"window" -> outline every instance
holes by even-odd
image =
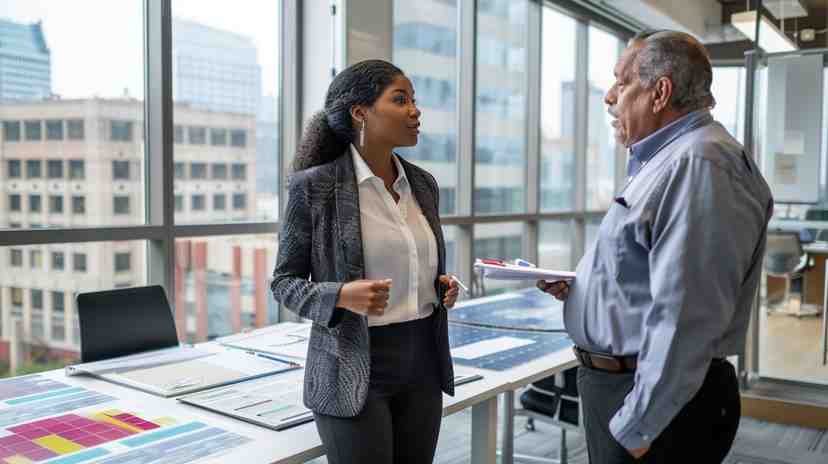
[[[76,272],[87,272],[87,262],[85,253],[73,253],[73,270]]]
[[[212,175],[212,179],[217,180],[226,180],[228,175],[227,165],[223,163],[213,163],[211,165]]]
[[[46,120],[46,136],[47,140],[63,140],[64,136],[63,120]]]
[[[23,307],[23,289],[14,287],[11,287],[11,302],[13,306]]]
[[[247,208],[247,198],[246,194],[240,193],[233,193],[233,210],[239,210]]]
[[[183,206],[184,208],[183,201],[183,195],[180,194],[176,194],[174,198],[175,204],[175,211],[178,212],[183,211]]]
[[[525,227],[523,223],[512,222],[505,223],[475,224],[474,230],[473,257],[492,258],[510,260],[521,257],[523,253],[523,238],[525,234]],[[528,284],[524,282],[516,282],[485,280],[477,280],[484,290],[485,295],[514,290]],[[474,279],[480,279],[477,274]]]
[[[477,13],[478,24],[486,24],[487,28],[478,28],[476,40],[477,58],[476,67],[476,109],[475,130],[476,146],[474,204],[483,206],[488,209],[474,211],[489,214],[524,213],[526,206],[526,164],[528,68],[528,14],[530,1],[526,0],[490,0],[491,8],[480,8]],[[491,198],[492,195],[503,195],[499,198]]]
[[[206,163],[200,162],[195,162],[190,164],[190,179],[207,179],[207,167]]]
[[[176,144],[180,144],[184,143],[184,130],[182,126],[178,125],[174,125],[174,143]]]
[[[9,250],[10,252],[10,259],[9,257],[11,267],[23,267],[23,251],[20,249],[16,249],[14,248]]]
[[[231,130],[231,145],[234,147],[246,147],[246,130]]]
[[[31,312],[30,317],[31,321],[31,335],[37,337],[42,337],[44,334],[43,320],[44,296],[43,290],[39,289],[31,289],[30,293],[31,307]]]
[[[189,143],[195,145],[202,145],[206,143],[206,127],[188,127],[189,137]]]
[[[224,211],[226,208],[226,196],[223,194],[213,194],[213,209],[217,211]]]
[[[539,225],[538,262],[538,266],[547,269],[574,270],[574,265],[572,249],[575,237],[574,222],[563,220],[550,220],[548,221],[541,221]]]
[[[458,185],[457,144],[457,104],[458,84],[456,79],[458,66],[457,46],[458,0],[435,2],[414,2],[402,0],[395,0],[393,8],[393,62],[406,71],[416,91],[417,104],[426,116],[421,119],[420,136],[416,147],[398,149],[400,154],[415,162],[435,176],[441,189],[439,212],[444,215],[454,214],[456,210],[456,195],[443,195],[444,191],[455,191]],[[420,19],[440,17],[439,22]]]
[[[20,123],[19,121],[4,121],[3,126],[4,142],[19,142],[21,134]]]
[[[586,161],[587,183],[586,205],[588,210],[606,210],[611,203],[615,189],[616,144],[614,136],[614,130],[611,124],[612,118],[608,113],[604,101],[604,97],[615,81],[613,68],[621,49],[621,42],[616,36],[594,26],[590,26],[588,31],[589,55],[588,84],[588,133]]]
[[[122,253],[116,253],[115,256],[114,269],[116,273],[123,272],[127,272],[131,270],[131,253],[127,252]]]
[[[65,294],[61,291],[51,291],[52,299],[51,326],[51,336],[53,340],[60,342],[65,340]]]
[[[47,160],[47,175],[49,179],[63,179],[64,175],[63,168],[63,160]]]
[[[232,176],[233,180],[246,180],[247,176],[247,165],[238,163],[232,163]]]
[[[211,134],[211,145],[216,146],[223,146],[227,145],[227,130],[220,128],[211,128],[210,132]]]
[[[713,76],[711,91],[717,103],[711,111],[715,120],[721,123],[733,137],[742,142],[744,138],[744,119],[745,113],[744,109],[745,89],[745,67],[724,67],[716,66],[712,68]]]
[[[9,210],[12,212],[18,212],[22,211],[21,198],[21,194],[9,194],[8,199],[9,197]]]
[[[29,202],[29,213],[39,213],[42,211],[41,196],[38,194],[29,194],[28,200]]]
[[[51,267],[53,271],[63,271],[65,267],[65,257],[63,252],[52,252],[51,257],[52,255]]]
[[[67,136],[69,140],[83,140],[85,136],[84,131],[84,119],[70,119],[66,121]]]
[[[184,179],[185,177],[185,164],[182,162],[175,162],[174,165],[174,174],[176,179]]]
[[[113,176],[113,180],[130,180],[130,161],[116,161],[118,160],[112,162]]]
[[[123,195],[116,195],[113,199],[113,211],[115,215],[126,215],[130,214],[130,197]]]
[[[81,214],[85,214],[85,196],[72,196],[72,210],[73,214],[79,215]]]
[[[543,212],[562,211],[575,210],[576,175],[575,134],[576,83],[575,78],[576,20],[546,6],[543,10],[543,44],[555,44],[554,48],[543,46],[541,88],[541,121],[540,134],[541,138],[540,183],[540,207]]]
[[[34,309],[43,309],[43,290],[37,289],[31,289],[30,295],[31,297],[31,307]]]
[[[205,194],[194,194],[191,198],[191,209],[194,211],[205,211]]]
[[[42,120],[31,120],[29,121],[24,121],[24,127],[26,139],[28,141],[38,141],[42,140]]]
[[[43,268],[42,250],[32,249],[29,250],[30,266],[31,269],[36,270]]]
[[[49,212],[56,214],[63,214],[63,195],[50,195],[49,200]]]
[[[11,179],[12,178],[22,178],[21,160],[11,159],[7,161],[7,177]]]
[[[69,178],[73,180],[83,180],[85,177],[85,164],[84,160],[69,160]]]
[[[280,165],[280,118],[279,103],[283,90],[279,88],[280,24],[279,19],[284,1],[259,2],[250,8],[236,8],[231,18],[217,9],[210,10],[193,2],[171,1],[172,17],[172,60],[174,64],[173,121],[185,128],[187,145],[174,145],[173,162],[180,162],[197,169],[193,162],[207,163],[207,172],[187,172],[187,178],[201,182],[205,181],[247,180],[244,190],[250,197],[250,207],[231,216],[215,215],[210,198],[219,187],[200,184],[202,190],[196,191],[194,186],[179,185],[186,205],[175,218],[177,224],[192,221],[216,223],[232,221],[274,220],[279,212]],[[205,212],[192,217],[191,195],[196,192],[205,194]],[[251,164],[244,179],[233,178],[231,162]],[[223,167],[214,172],[213,163],[227,165],[227,174],[222,174]],[[222,186],[227,194],[241,189],[228,190],[231,186]]]
[[[117,141],[128,142],[133,140],[133,121],[113,120],[110,123],[110,141]]]
[[[27,174],[27,178],[31,179],[36,178],[42,178],[42,165],[41,160],[26,160]]]

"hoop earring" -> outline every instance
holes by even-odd
[[[365,144],[364,138],[365,134],[365,119],[363,119],[360,131],[359,139],[359,143],[361,148],[364,148]]]

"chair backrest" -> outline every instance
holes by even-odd
[[[159,286],[146,286],[77,294],[77,305],[81,339],[81,362],[91,362],[179,345],[174,318],[163,288]]]
[[[766,253],[764,263],[766,272],[773,274],[787,274],[793,272],[800,262],[803,253],[798,233],[794,232],[769,231],[767,238]]]

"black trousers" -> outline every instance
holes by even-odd
[[[314,413],[316,425],[326,450],[328,462],[332,464],[368,463],[373,464],[425,464],[433,462],[442,416],[442,393],[440,385],[432,316],[420,320],[369,328],[371,347],[371,374],[368,394],[362,411],[355,417],[346,419]]]
[[[740,399],[737,378],[733,366],[725,360],[714,360],[699,391],[680,411],[670,424],[652,443],[649,452],[637,461],[614,439],[609,430],[609,423],[632,388],[634,380],[632,373],[618,374],[582,367],[578,371],[578,386],[581,399],[590,464],[659,463],[721,463],[727,455],[735,438],[741,414]]]

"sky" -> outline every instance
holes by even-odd
[[[51,49],[52,65],[52,90],[64,98],[113,97],[127,95],[143,98],[143,0],[3,0],[0,4],[0,18],[27,23],[42,21],[47,45]],[[258,50],[258,60],[262,70],[262,90],[264,95],[278,95],[279,35],[279,0],[235,0],[228,2],[217,0],[172,0],[173,17],[190,20],[250,37]]]

